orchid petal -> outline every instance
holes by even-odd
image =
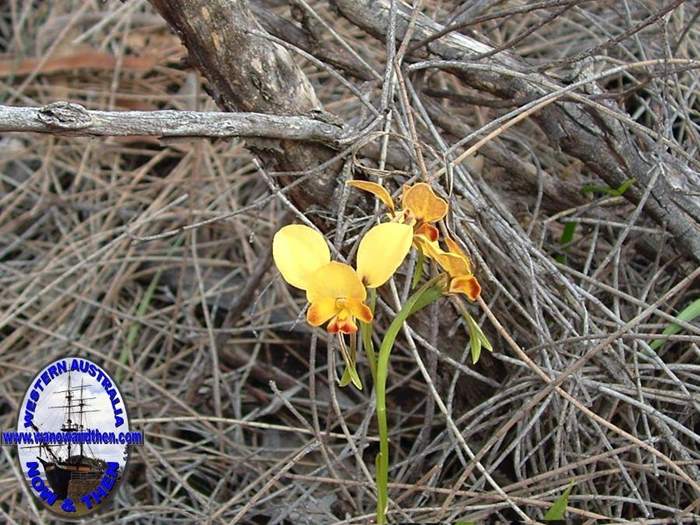
[[[272,249],[274,262],[285,281],[291,285],[304,290],[308,288],[310,276],[317,270],[330,262],[330,252],[325,239],[319,232],[307,226],[301,225],[289,225],[280,229],[274,236]]]
[[[445,241],[448,247],[449,251],[458,255],[466,259],[468,259],[467,255],[463,251],[458,243],[450,237],[445,237]]]
[[[425,236],[421,235],[414,235],[414,241],[419,249],[423,252],[424,255],[439,262],[440,257],[447,254],[439,245],[438,242],[428,240]]]
[[[463,293],[472,301],[476,301],[480,295],[481,287],[476,278],[472,275],[465,276],[460,276],[451,280],[449,292],[452,293]]]
[[[347,306],[351,314],[355,317],[366,323],[370,323],[373,319],[373,315],[371,309],[367,305],[360,301],[356,299],[350,299],[347,304]]]
[[[307,322],[313,326],[319,326],[321,325],[336,315],[337,311],[336,302],[335,298],[327,297],[323,297],[311,304],[307,312]]]
[[[371,228],[360,242],[357,255],[357,267],[358,275],[368,288],[375,288],[385,283],[395,272],[401,264],[411,247],[413,235],[413,229],[408,225],[396,223],[384,223]]]
[[[414,230],[414,235],[419,236],[425,237],[428,241],[433,242],[437,242],[439,235],[439,231],[434,225],[427,223],[423,223]]]
[[[346,182],[347,185],[369,192],[379,199],[393,212],[395,208],[393,200],[387,189],[380,184],[368,181],[352,180]]]
[[[434,257],[434,258],[443,269],[445,271],[452,277],[471,275],[471,266],[465,258],[453,253],[444,252]]]
[[[409,210],[416,219],[426,222],[436,222],[444,218],[448,210],[448,205],[446,201],[436,195],[431,187],[426,183],[417,183],[408,187],[404,187],[404,191],[402,197],[402,207]]]
[[[330,333],[336,333],[351,334],[357,332],[358,329],[351,316],[343,320],[337,317],[328,324],[327,331]]]
[[[360,279],[354,269],[346,264],[333,261],[317,269],[309,278],[306,291],[308,300],[312,305],[324,299],[331,298],[335,301],[337,299],[357,299],[364,302],[366,295],[366,290]]]

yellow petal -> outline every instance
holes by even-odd
[[[450,284],[450,293],[463,293],[472,301],[476,301],[480,294],[481,288],[477,280],[474,276],[462,276],[464,277],[453,278]]]
[[[426,183],[417,183],[409,187],[405,187],[402,197],[402,207],[409,210],[416,219],[426,222],[436,222],[444,218],[448,210],[448,205],[446,201],[436,195],[431,187]]]
[[[445,241],[448,247],[449,253],[453,254],[461,258],[463,264],[467,269],[461,272],[464,274],[469,273],[469,274],[473,273],[472,270],[472,266],[470,258],[464,253],[459,244],[450,237],[446,237]]]
[[[322,235],[310,227],[302,225],[289,225],[280,229],[273,238],[273,257],[275,264],[285,280],[291,285],[304,290],[307,290],[309,277],[317,270],[330,262],[330,252],[326,241]]]
[[[459,244],[451,238],[449,237],[445,237],[445,241],[448,247],[449,251],[456,254],[461,256],[466,259],[467,257],[466,255],[462,250]]]
[[[433,257],[443,269],[445,271],[452,277],[466,276],[471,275],[471,269],[470,265],[466,259],[456,254],[444,252]]]
[[[360,279],[353,268],[346,264],[338,262],[331,262],[318,269],[309,277],[308,286],[306,290],[308,300],[312,305],[328,299],[357,299],[364,302],[366,296],[366,290]]]
[[[395,207],[393,200],[388,191],[382,185],[373,182],[356,180],[351,180],[346,182],[347,185],[366,191],[370,192],[378,198],[393,212]]]
[[[336,302],[335,298],[324,297],[311,304],[307,312],[307,322],[313,326],[320,326],[337,314]]]
[[[439,246],[438,242],[432,242],[428,240],[425,236],[421,235],[414,235],[414,242],[424,255],[435,260],[439,262],[439,258],[447,253]]]
[[[411,247],[413,235],[413,230],[409,225],[394,223],[384,223],[371,228],[360,242],[357,255],[357,268],[358,274],[367,287],[375,288],[385,283],[393,274],[401,264]]]

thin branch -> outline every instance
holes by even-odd
[[[14,131],[47,133],[76,136],[149,136],[172,137],[250,137],[308,141],[334,145],[342,138],[343,132],[341,127],[303,116],[281,116],[255,113],[206,112],[184,111],[91,111],[76,103],[57,102],[41,107],[22,107],[0,106],[0,132]]]

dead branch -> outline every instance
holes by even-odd
[[[370,70],[341,46],[334,42],[319,42],[310,34],[291,22],[281,17],[257,3],[253,3],[251,7],[257,19],[266,31],[272,35],[292,44],[299,48],[316,56],[322,61],[340,69],[361,80],[371,80],[375,78]]]
[[[188,50],[190,60],[209,81],[208,89],[220,108],[229,111],[247,111],[280,115],[302,115],[314,112],[323,116],[322,107],[309,81],[284,48],[264,38],[265,33],[251,11],[247,2],[232,2],[225,0],[152,0],[151,3],[180,37]],[[329,161],[334,155],[333,149],[320,145],[296,141],[262,139],[248,145],[261,158],[268,171],[291,172],[305,171]],[[289,193],[300,206],[329,202],[334,188],[338,166],[332,165]]]
[[[214,138],[237,137],[251,137],[316,142],[332,145],[341,139],[341,127],[310,118],[297,116],[281,116],[256,113],[203,112],[187,111],[100,111],[88,110],[77,103],[57,102],[41,107],[22,107],[0,106],[0,132],[28,132],[49,133],[74,136],[148,136],[171,137],[209,137]]]

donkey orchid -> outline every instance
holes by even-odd
[[[474,301],[479,297],[481,290],[480,285],[476,278],[473,274],[470,260],[457,243],[457,242],[446,236],[445,241],[448,247],[447,253],[441,249],[437,243],[430,243],[430,248],[431,252],[430,257],[434,259],[437,263],[450,277],[450,281],[448,293],[462,293],[466,295],[469,300]]]
[[[453,239],[446,237],[445,241],[449,251],[444,251],[438,243],[439,232],[434,224],[446,216],[448,209],[448,203],[436,195],[430,185],[421,182],[410,186],[404,186],[401,202],[402,210],[397,210],[389,192],[381,185],[373,182],[352,180],[346,184],[371,193],[381,200],[389,209],[389,217],[394,222],[411,225],[413,229],[413,243],[422,254],[434,260],[450,278],[448,293],[463,293],[474,302],[480,295],[481,288],[472,271],[470,260]]]
[[[282,228],[275,234],[273,241],[273,259],[284,280],[291,285],[305,291],[310,306],[307,312],[307,322],[313,326],[320,326],[328,321],[327,332],[350,334],[357,331],[356,318],[368,324],[373,318],[371,310],[364,302],[367,296],[366,289],[379,287],[391,277],[401,264],[411,247],[413,231],[409,225],[391,222],[372,227],[362,239],[358,249],[356,270],[344,263],[332,261],[326,239],[314,229],[303,225],[289,225]]]
[[[434,223],[444,218],[448,210],[448,205],[446,201],[436,195],[428,183],[417,183],[410,186],[404,186],[401,201],[402,210],[397,210],[393,200],[388,191],[380,184],[368,181],[351,180],[346,183],[351,186],[371,193],[383,202],[389,210],[389,216],[392,221],[403,224],[407,224],[413,227],[413,241],[417,249],[425,253],[425,242],[433,242],[438,239],[439,233]]]

